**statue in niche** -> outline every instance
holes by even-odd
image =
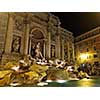
[[[73,52],[71,46],[70,49],[70,58],[73,59]]]
[[[17,37],[14,37],[12,45],[12,52],[18,53],[19,51],[20,53],[20,44],[21,38],[16,36]]]
[[[40,46],[40,42],[38,42],[35,47],[35,45],[32,46],[32,52],[31,50],[32,57],[38,60],[39,59],[43,59],[43,55],[42,55]]]
[[[69,52],[65,51],[64,58],[66,60],[68,60],[68,53]]]
[[[51,57],[55,57],[55,46],[53,44],[51,47]]]
[[[35,44],[32,44],[31,49],[31,55],[34,59],[35,55]]]

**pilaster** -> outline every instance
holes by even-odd
[[[74,47],[74,43],[72,44],[73,56],[73,60],[75,63],[75,56]]]
[[[56,37],[56,58],[60,59],[61,55],[60,52],[61,54],[60,49],[60,36],[58,34]]]
[[[70,42],[67,42],[68,52],[68,61],[70,61],[70,52],[69,49],[70,51],[69,43]]]
[[[64,60],[64,40],[61,41],[62,47],[62,60]]]
[[[5,54],[10,54],[11,53],[11,49],[13,36],[13,27],[14,21],[13,23],[13,18],[10,13],[9,15],[8,13],[8,27],[6,35],[5,48],[4,52],[5,50]]]
[[[24,42],[24,55],[27,55],[28,54],[28,50],[29,38],[29,33],[30,27],[29,29],[29,24],[25,24],[25,29]]]
[[[52,33],[48,32],[46,45],[46,58],[50,58],[51,56],[51,34]]]

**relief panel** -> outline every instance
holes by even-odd
[[[23,18],[19,16],[17,16],[16,18],[15,16],[14,23],[14,31],[19,31],[23,32],[24,30],[24,25]]]
[[[14,35],[13,37],[12,46],[12,50],[10,50],[14,53],[20,53],[21,40],[21,37],[19,36]]]

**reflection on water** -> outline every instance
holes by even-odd
[[[63,83],[55,82],[48,83],[48,85],[44,87],[100,87],[100,78],[98,79],[88,79],[74,80],[69,80]]]
[[[83,79],[77,82],[77,86],[84,87],[93,87],[94,85],[94,81],[91,79]]]
[[[43,82],[39,84],[36,85],[35,83],[35,85],[31,84],[27,85],[23,84],[24,85],[20,85],[20,87],[100,87],[100,78],[96,79],[88,79],[74,80],[61,81],[59,82],[60,81],[53,82],[49,81]],[[19,87],[18,85],[17,87]]]

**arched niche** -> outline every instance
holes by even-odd
[[[32,56],[34,56],[34,51],[35,47],[38,43],[39,41],[40,45],[40,48],[43,56],[45,57],[45,34],[42,30],[38,28],[35,28],[31,30],[30,35],[30,40],[29,44],[30,42],[29,46],[30,44],[29,50],[29,54]]]

